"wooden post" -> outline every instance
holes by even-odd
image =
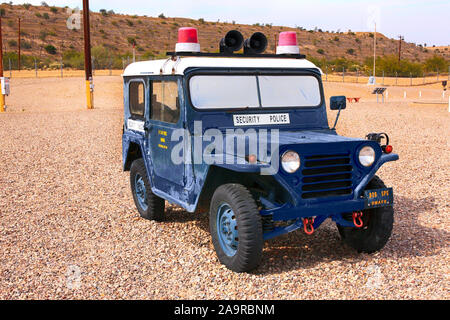
[[[3,68],[3,49],[2,30],[2,18],[0,14],[0,47],[1,45],[0,52],[0,76],[2,79],[4,75]],[[6,111],[5,106],[5,97],[1,91],[0,94],[0,112],[4,112]]]
[[[83,0],[83,8],[84,30],[84,40],[85,62],[86,87],[87,101],[87,109],[94,109],[94,93],[92,71],[92,64],[91,51],[90,36],[89,5],[89,0]]]

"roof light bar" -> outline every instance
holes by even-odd
[[[178,43],[176,44],[175,51],[178,53],[188,52],[192,52],[196,53],[200,52],[200,45],[198,39],[198,33],[196,28],[186,27],[184,27],[179,29],[178,34]]]
[[[279,36],[279,39],[276,53],[280,55],[287,54],[299,54],[300,52],[298,45],[297,34],[297,33],[292,31],[288,31],[286,32],[281,32]]]

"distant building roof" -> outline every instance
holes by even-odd
[[[133,63],[128,66],[125,70],[123,76],[130,76],[149,75],[154,74],[159,75],[163,68],[163,74],[173,74],[173,68],[175,68],[174,74],[183,75],[185,70],[192,67],[211,67],[234,68],[278,68],[285,69],[314,68],[323,73],[320,69],[311,62],[305,59],[290,59],[268,58],[235,58],[185,57],[181,57],[178,61],[174,61],[166,59],[160,60],[155,60]]]

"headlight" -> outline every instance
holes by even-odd
[[[368,167],[372,166],[374,164],[376,155],[375,151],[372,147],[368,146],[365,147],[360,150],[359,155],[359,161],[363,166]]]
[[[283,154],[281,161],[282,159],[282,166],[285,171],[289,173],[294,173],[299,169],[301,164],[300,157],[297,152],[292,151],[288,151]]]

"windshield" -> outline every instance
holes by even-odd
[[[193,105],[198,109],[227,108],[275,108],[298,107],[317,107],[321,102],[321,93],[318,79],[313,76],[287,75],[280,76],[276,75],[262,75],[258,76],[254,75],[237,76],[231,75],[198,75],[191,78],[189,83],[191,100]]]

